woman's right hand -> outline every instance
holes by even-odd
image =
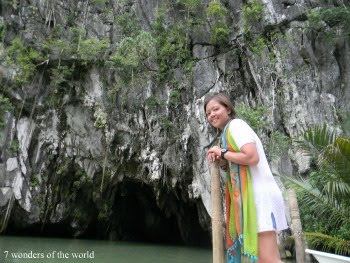
[[[218,161],[218,165],[221,167],[226,167],[227,163],[227,160],[222,158],[221,157],[221,148],[217,146],[215,146],[208,150],[208,161],[212,163],[213,162]]]
[[[211,148],[208,151],[208,160],[211,164],[212,163],[222,158],[221,157],[220,155],[221,153],[221,148],[217,146],[215,146]]]
[[[209,152],[207,158],[210,163],[212,163],[216,161],[218,157],[217,156],[215,153],[211,152]]]

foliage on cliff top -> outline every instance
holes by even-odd
[[[308,14],[308,18],[309,24],[310,29],[324,33],[326,26],[331,28],[335,27],[339,28],[343,30],[343,36],[350,37],[350,30],[349,26],[350,22],[350,5],[345,5],[333,7],[320,7],[312,9]],[[337,34],[334,31],[333,34]]]
[[[189,24],[184,21],[181,23],[176,23],[172,24],[166,21],[164,10],[159,9],[157,12],[156,19],[153,24],[152,34],[156,41],[156,49],[157,53],[156,58],[159,68],[160,79],[164,79],[167,75],[171,75],[174,69],[179,68],[183,69],[186,73],[192,69],[193,57],[190,48],[190,40],[188,37]]]
[[[249,2],[244,5],[242,10],[242,14],[245,24],[253,24],[259,22],[263,17],[264,12],[264,8],[263,4],[261,0],[250,0]]]
[[[227,46],[229,42],[230,29],[226,20],[226,18],[228,11],[219,1],[211,1],[208,6],[206,10],[207,17],[209,18],[209,22],[211,25],[210,33],[211,39],[211,44],[218,46]]]
[[[10,46],[5,49],[5,54],[6,62],[9,67],[14,69],[16,72],[14,79],[15,84],[21,85],[29,83],[37,71],[36,66],[38,62],[41,58],[41,54],[36,50],[31,47],[25,47],[19,37],[15,37],[11,42]]]

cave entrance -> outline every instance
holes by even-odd
[[[159,197],[162,204],[162,210],[157,204],[154,192],[150,186],[137,182],[125,180],[118,186],[114,202],[111,232],[117,240],[149,242],[194,245],[210,245],[210,234],[200,226],[197,209],[197,205],[194,203],[183,202],[176,197],[175,193],[166,193]]]

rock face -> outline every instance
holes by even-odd
[[[3,58],[0,70],[2,83],[1,95],[9,98],[15,108],[2,114],[3,123],[0,140],[0,226],[9,233],[58,234],[69,236],[85,236],[124,240],[140,240],[182,242],[189,244],[210,244],[210,179],[205,151],[217,133],[207,124],[203,110],[203,99],[208,92],[226,91],[236,103],[244,103],[252,107],[263,106],[267,108],[266,131],[278,130],[292,139],[308,127],[325,122],[341,131],[341,121],[345,119],[350,110],[349,62],[350,54],[348,33],[341,25],[322,23],[318,31],[310,29],[309,12],[320,10],[321,5],[313,1],[223,1],[229,33],[225,45],[213,44],[210,33],[215,26],[206,16],[207,1],[199,1],[192,9],[190,1],[115,1],[41,1],[31,0],[0,4],[3,33],[1,57],[11,56],[12,64]],[[274,172],[292,175],[308,170],[308,161],[292,146],[272,161]],[[9,51],[16,36],[20,38],[27,51]],[[19,58],[29,51],[28,46],[41,54],[24,61]],[[133,27],[132,20],[122,20],[133,16],[142,28],[130,33]],[[162,32],[158,22],[157,10],[163,10]],[[179,20],[188,26],[189,17],[193,19],[188,30],[179,26]],[[134,43],[121,55],[121,50],[128,41]],[[330,41],[324,31],[339,34]],[[335,2],[323,8],[341,8]],[[23,67],[31,61],[34,72]],[[168,53],[156,53],[166,46]],[[185,45],[179,39],[184,31]],[[246,8],[256,11],[251,17]],[[195,19],[203,19],[197,26]]]

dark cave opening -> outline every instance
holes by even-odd
[[[118,187],[113,208],[113,216],[111,220],[111,228],[109,232],[116,240],[135,241],[161,243],[195,245],[205,246],[211,244],[210,238],[210,234],[201,227],[199,221],[197,207],[196,203],[190,203],[179,200],[173,192],[157,193],[159,198],[161,198],[162,208],[160,209],[155,197],[156,195],[150,186],[139,182],[128,181],[126,180]]]
[[[146,242],[179,245],[204,246],[211,246],[211,240],[209,230],[203,229],[200,223],[198,209],[199,202],[181,198],[181,189],[169,191],[166,186],[157,189],[158,193],[155,193],[152,187],[139,181],[122,180],[113,191],[114,195],[111,200],[113,204],[110,215],[103,221],[98,220],[99,211],[93,203],[85,203],[86,199],[82,198],[78,198],[79,202],[74,204],[77,205],[64,220],[57,223],[48,222],[44,224],[41,223],[27,224],[27,213],[22,210],[17,204],[13,211],[13,216],[9,223],[6,234],[26,236],[37,236],[67,238],[96,239],[106,239],[119,241]],[[79,235],[76,235],[76,229],[72,229],[72,215],[77,212],[77,208],[84,211],[84,215],[80,222],[81,230]]]

